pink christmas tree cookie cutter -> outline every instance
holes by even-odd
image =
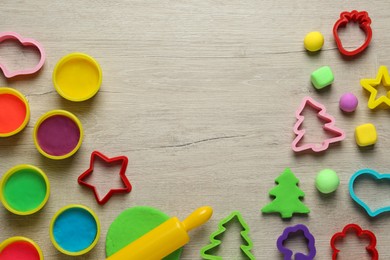
[[[326,150],[329,146],[329,144],[341,141],[345,139],[345,132],[339,128],[335,127],[335,119],[330,115],[326,113],[326,108],[321,104],[317,102],[310,97],[304,97],[304,98],[299,108],[296,112],[297,121],[294,126],[293,130],[296,136],[292,143],[292,150],[295,152],[299,152],[310,149],[314,152],[320,152]],[[300,128],[304,120],[302,113],[306,106],[310,106],[319,112],[317,112],[317,117],[322,120],[326,122],[323,126],[323,130],[332,133],[334,137],[326,139],[319,145],[314,143],[310,143],[299,145],[305,134],[306,130]]]
[[[40,70],[45,62],[45,58],[46,56],[43,48],[42,45],[35,40],[31,38],[24,38],[20,35],[14,32],[1,32],[0,35],[0,44],[5,41],[7,40],[11,40],[19,42],[22,45],[26,47],[33,47],[37,49],[39,53],[40,57],[38,64],[31,68],[20,70],[15,71],[11,71],[7,69],[5,65],[0,62],[0,70],[2,70],[4,75],[6,78],[10,78],[21,75],[28,75],[33,74]]]

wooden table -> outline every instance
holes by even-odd
[[[383,173],[389,172],[390,123],[388,110],[371,111],[367,107],[367,96],[358,81],[363,78],[375,78],[379,65],[390,65],[389,1],[312,1],[292,0],[270,1],[14,1],[2,0],[0,12],[0,31],[14,31],[26,37],[32,37],[42,43],[47,53],[47,61],[37,76],[8,81],[0,76],[0,85],[15,88],[27,96],[31,109],[31,119],[26,129],[13,137],[0,139],[0,170],[2,174],[15,165],[25,163],[36,165],[47,173],[52,187],[50,199],[42,211],[29,217],[16,216],[1,208],[0,240],[19,234],[35,240],[42,248],[46,259],[73,259],[62,254],[54,248],[49,239],[49,222],[56,211],[67,204],[78,203],[91,207],[100,218],[102,233],[97,246],[88,254],[77,259],[105,259],[105,236],[110,225],[119,213],[132,206],[147,205],[160,209],[169,215],[183,218],[198,206],[211,205],[215,214],[208,223],[191,234],[192,241],[184,248],[182,259],[200,259],[199,250],[208,243],[209,236],[217,227],[218,222],[235,210],[239,210],[251,229],[250,234],[254,244],[253,253],[257,259],[282,259],[276,248],[276,240],[285,227],[299,223],[307,225],[316,238],[317,259],[329,259],[331,254],[329,243],[331,236],[349,223],[356,223],[376,233],[380,259],[389,259],[390,221],[388,213],[372,219],[350,199],[348,188],[349,177],[359,169],[369,167]],[[291,129],[296,121],[294,114],[304,96],[310,96],[326,106],[328,112],[336,118],[336,125],[346,131],[347,137],[341,144],[332,146],[326,153],[295,155],[290,148],[294,135]],[[33,143],[32,132],[37,119],[51,109],[65,109],[77,115],[84,126],[85,138],[80,150],[70,159],[58,161],[47,159],[38,153]],[[52,74],[54,66],[61,57],[72,52],[82,52],[93,56],[103,68],[103,81],[101,89],[93,99],[78,103],[68,101],[59,96],[53,87]],[[90,190],[77,184],[77,177],[88,168],[90,156],[95,149],[110,157],[124,155],[130,159],[127,173],[134,190],[129,194],[113,196],[105,206],[99,206]],[[333,39],[332,28],[341,11],[366,10],[372,18],[373,41],[363,55],[351,60],[341,57]],[[295,216],[284,222],[278,215],[262,215],[259,210],[270,201],[268,191],[275,186],[274,179],[288,166],[300,180],[300,187],[306,194],[303,202],[312,210],[308,216]],[[339,174],[341,184],[335,195],[322,196],[314,186],[315,173],[325,168],[332,168]],[[373,149],[358,149],[354,139],[354,127],[369,122],[377,126],[378,142]],[[7,56],[14,68],[31,65],[38,56],[30,50],[23,52],[13,43],[0,47],[0,57]],[[323,65],[331,66],[336,80],[328,90],[317,92],[309,82],[311,72]],[[241,241],[238,225],[231,225],[224,237],[220,253],[228,259],[236,259]],[[309,31],[319,30],[325,35],[325,44],[321,52],[311,56],[303,49],[303,38]],[[388,186],[368,182],[362,192],[374,203],[389,203]],[[351,115],[342,114],[338,106],[339,97],[346,92],[352,92],[358,96],[360,103],[356,112]],[[349,235],[350,243],[343,250],[361,260],[365,244]],[[350,47],[356,47],[364,37],[355,26],[349,30],[355,37],[344,36]],[[295,249],[304,248],[304,242],[294,239]]]

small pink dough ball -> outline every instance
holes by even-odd
[[[342,95],[339,102],[339,106],[342,111],[347,112],[351,112],[355,111],[358,104],[358,100],[356,96],[354,94],[350,93],[346,93]]]

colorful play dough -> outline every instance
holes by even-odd
[[[170,217],[162,212],[152,207],[140,206],[136,206],[123,211],[113,222],[109,228],[106,239],[106,256],[109,257],[121,249],[169,219]],[[164,258],[164,260],[179,260],[182,250],[180,249],[175,251],[175,252]]]
[[[0,260],[43,260],[43,255],[41,250],[39,246],[35,242],[30,239],[23,237],[12,237],[7,239],[0,244]]]
[[[84,101],[89,99],[97,93],[100,88],[102,80],[102,72],[99,64],[89,55],[81,53],[71,53],[60,59],[53,72],[53,79],[54,87],[61,96],[71,101]]]
[[[338,187],[340,182],[339,178],[337,174],[334,170],[328,169],[323,169],[318,173],[316,178],[315,181],[316,188],[322,193],[326,194],[334,192]]]
[[[85,206],[79,205],[68,205],[57,212],[53,218],[50,227],[50,235],[52,243],[59,251],[67,255],[76,256],[84,254],[90,251],[97,243],[100,235],[100,224],[98,219],[94,212]]]
[[[22,130],[27,124],[29,120],[30,116],[30,111],[29,106],[27,100],[20,92],[13,89],[4,87],[0,87],[0,137],[7,137],[16,134]]]
[[[332,71],[330,67],[328,66],[323,66],[312,72],[311,77],[311,81],[314,87],[318,90],[322,89],[330,85],[334,82],[334,76]]]
[[[358,105],[358,101],[357,97],[353,94],[348,92],[344,94],[340,97],[339,104],[340,109],[345,112],[351,112],[355,111]]]
[[[62,110],[54,110],[46,113],[39,119],[34,128],[34,142],[39,152],[50,159],[64,159],[73,155],[80,148],[83,137],[83,131],[81,123],[77,117],[68,111]]]
[[[49,197],[50,191],[50,185],[47,177],[41,169],[31,165],[19,165],[12,168],[6,173],[4,175],[1,182],[1,190],[0,197],[3,204],[6,209],[15,214],[22,215],[30,215],[40,210],[46,203]]]
[[[324,37],[321,33],[317,31],[314,31],[307,34],[304,39],[304,45],[305,49],[311,52],[315,52],[320,50],[323,46],[324,42]]]
[[[376,129],[374,125],[370,123],[366,123],[368,124],[363,124],[356,127],[355,130],[355,139],[358,146],[362,147],[374,145],[377,141],[377,133]]]

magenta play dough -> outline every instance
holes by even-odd
[[[40,260],[40,257],[38,252],[36,248],[31,244],[25,241],[18,241],[10,244],[3,249],[0,253],[0,260]]]
[[[57,156],[62,156],[67,154],[73,151],[77,146],[79,142],[80,138],[80,130],[78,126],[71,118],[61,115],[56,115],[49,117],[42,122],[38,128],[37,133],[37,140],[40,147],[43,151],[50,155]]]
[[[339,104],[341,110],[345,112],[351,112],[355,111],[358,105],[358,100],[356,96],[352,93],[345,93],[340,97]]]

